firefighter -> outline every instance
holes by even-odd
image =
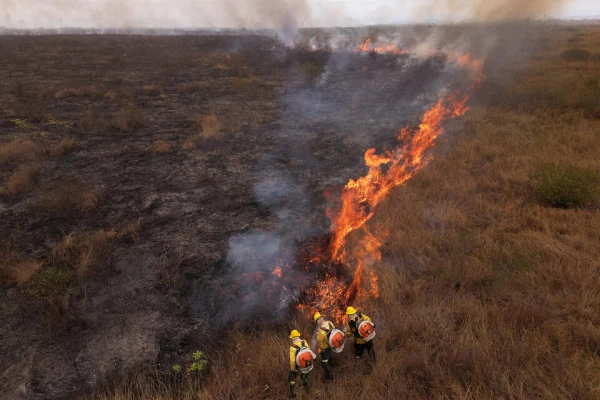
[[[354,345],[356,358],[361,359],[366,348],[370,359],[373,364],[376,362],[373,339],[368,337],[363,337],[359,329],[362,322],[366,321],[370,322],[373,330],[372,335],[374,337],[374,330],[375,326],[367,315],[360,312],[353,307],[349,306],[347,309],[346,314],[348,317],[348,324],[346,328],[346,336],[349,337],[355,336],[355,340]]]
[[[332,322],[325,320],[319,312],[315,312],[313,319],[317,325],[317,342],[321,350],[321,361],[325,374],[325,380],[329,381],[333,381],[333,375],[330,360],[332,350],[329,343],[329,335],[335,328]]]
[[[312,360],[317,357],[310,350],[308,343],[300,337],[300,332],[297,330],[293,330],[290,334],[291,344],[289,352],[290,358],[290,370],[288,379],[290,391],[290,398],[295,398],[296,378],[300,375],[301,384],[303,388],[306,388],[308,384],[308,373],[312,368]],[[302,365],[298,365],[299,358],[301,358]],[[310,358],[303,354],[310,353]]]

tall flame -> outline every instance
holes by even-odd
[[[469,109],[467,105],[470,92],[477,89],[484,80],[484,62],[471,54],[432,52],[431,56],[443,57],[450,63],[471,73],[471,81],[466,94],[456,91],[445,97],[441,96],[421,117],[418,128],[403,127],[397,135],[398,145],[395,149],[379,153],[373,148],[365,151],[364,160],[369,172],[357,179],[351,179],[342,190],[337,207],[327,209],[327,215],[331,221],[331,231],[328,237],[317,238],[301,246],[298,260],[290,263],[282,259],[271,271],[270,276],[247,276],[263,286],[283,289],[279,292],[282,310],[289,301],[296,301],[299,309],[306,313],[325,312],[337,321],[341,320],[348,305],[361,306],[368,300],[379,297],[379,283],[377,273],[373,266],[382,259],[381,248],[387,232],[373,232],[368,223],[375,213],[378,205],[394,188],[404,184],[428,164],[433,158],[430,152],[439,136],[445,132],[444,124],[446,120],[463,116]],[[407,54],[393,45],[376,46],[369,39],[355,49],[360,52]],[[286,273],[293,270],[297,272],[314,275],[312,279],[298,280],[299,275]],[[294,258],[286,256],[286,260]]]
[[[368,170],[367,174],[357,179],[351,179],[342,190],[339,212],[328,211],[332,224],[332,239],[329,247],[331,264],[342,265],[351,275],[351,281],[340,278],[339,273],[328,274],[315,285],[307,290],[312,302],[300,306],[313,312],[319,309],[328,311],[335,318],[340,319],[343,315],[343,308],[350,304],[359,305],[366,299],[378,297],[378,276],[372,265],[381,260],[381,239],[371,232],[367,223],[375,214],[377,205],[384,199],[393,188],[404,184],[429,163],[433,158],[428,152],[434,145],[437,138],[445,132],[443,124],[446,120],[462,116],[469,110],[467,104],[470,95],[456,92],[446,97],[441,97],[421,118],[418,129],[402,128],[397,136],[399,147],[379,155],[374,148],[365,152],[364,160]],[[473,81],[469,90],[475,90],[485,78],[483,71],[484,63],[469,53],[464,55],[452,54],[447,55],[449,61],[473,71]],[[359,51],[381,51],[368,40],[359,47]]]

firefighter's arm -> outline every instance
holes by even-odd
[[[294,371],[295,372],[297,370],[295,353],[297,353],[292,349],[294,348],[290,348],[290,371]]]

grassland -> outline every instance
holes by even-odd
[[[310,152],[321,160],[339,157],[309,176],[327,177],[332,169],[344,171],[337,184],[361,173],[353,164],[366,149],[336,133],[375,130],[392,139],[401,119],[382,117],[377,102],[391,99],[399,91],[382,92],[394,71],[385,57],[365,58],[343,83],[325,88],[345,100],[347,113],[329,109],[311,121],[302,114],[288,121],[276,99],[295,89],[319,85],[315,76],[324,71],[320,52],[265,56],[274,43],[251,37],[230,47],[250,49],[244,52],[230,51],[225,38],[65,38],[3,38],[3,100],[7,106],[1,112],[0,170],[2,229],[0,276],[3,282],[0,315],[6,321],[4,351],[2,393],[34,399],[84,396],[97,400],[278,399],[287,397],[287,333],[294,327],[310,337],[313,329],[305,315],[282,321],[228,322],[215,338],[207,327],[240,288],[224,282],[219,270],[231,236],[254,227],[273,226],[270,215],[253,200],[256,177],[250,172],[281,137],[273,132],[301,126],[323,138],[310,142]],[[324,384],[320,368],[311,373],[310,389],[298,398],[335,399],[507,398],[598,399],[600,392],[600,204],[597,195],[580,207],[553,208],[535,193],[532,177],[549,163],[576,166],[597,174],[600,170],[600,32],[597,25],[543,26],[544,49],[495,70],[471,102],[471,112],[447,125],[448,131],[435,148],[433,161],[405,186],[395,189],[379,207],[371,223],[373,232],[388,232],[378,266],[380,293],[364,310],[378,323],[377,366],[355,361],[349,351],[334,359],[335,383]],[[175,373],[171,366],[191,364],[193,350],[205,351],[208,364],[200,373]],[[357,105],[353,92],[370,89],[373,80],[377,95]],[[306,160],[282,157],[281,165],[302,166]],[[45,62],[28,63],[34,52]],[[324,186],[315,184],[309,190],[321,194]],[[302,140],[289,147],[308,147]],[[382,118],[376,125],[368,115]],[[410,96],[411,84],[402,83]]]
[[[597,399],[600,395],[600,209],[598,200],[585,208],[559,209],[542,204],[531,188],[531,176],[545,163],[573,164],[600,172],[600,65],[592,60],[572,61],[562,59],[560,54],[574,46],[593,52],[600,51],[600,31],[599,27],[554,29],[546,49],[535,58],[510,66],[505,79],[484,88],[473,108],[456,126],[451,138],[437,147],[435,160],[408,184],[394,191],[376,213],[372,228],[391,232],[385,244],[384,260],[378,267],[382,294],[366,311],[382,326],[377,340],[378,363],[372,370],[363,362],[357,362],[347,353],[335,359],[336,383],[323,384],[319,368],[312,373],[310,391],[299,398],[347,399],[436,398],[486,399],[495,398]],[[254,330],[232,328],[225,348],[212,356],[207,374],[178,381],[142,372],[116,389],[97,397],[104,400],[141,399],[270,399],[286,397],[286,331],[298,325],[308,337],[313,331],[307,320],[297,320],[276,329]]]

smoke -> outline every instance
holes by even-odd
[[[309,0],[0,0],[0,26],[19,29],[56,28],[163,28],[168,29],[227,28],[274,29],[280,32],[286,39],[294,36],[297,28],[320,26],[342,26],[402,22],[439,20],[448,21],[465,20],[486,22],[491,21],[555,16],[568,2],[564,0],[433,0],[399,4],[391,0],[364,5],[353,2],[344,2]]]
[[[74,27],[79,28],[182,28],[227,28],[276,29],[286,37],[292,36],[298,27],[308,24],[309,10],[306,0],[247,0],[241,1],[229,0],[64,0],[0,0],[0,25],[9,28],[25,29]]]
[[[481,22],[492,22],[523,19],[548,17],[557,15],[568,4],[568,0],[453,0],[437,0],[427,2],[415,12],[415,17],[418,19],[432,20],[432,15],[442,20],[461,20]]]

